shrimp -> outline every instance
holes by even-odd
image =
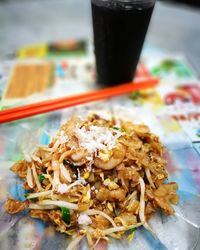
[[[117,149],[116,147],[113,151],[113,154],[108,161],[105,161],[97,157],[94,161],[94,165],[98,168],[100,168],[106,170],[110,170],[114,168],[122,162],[125,156],[126,152],[126,147],[123,145],[119,143],[118,142]]]
[[[88,163],[88,161],[87,157],[89,156],[88,152],[84,149],[82,148],[80,148],[76,150],[75,153],[74,152],[71,156],[71,160],[76,163],[76,165],[80,166],[81,165],[85,164],[87,161]]]

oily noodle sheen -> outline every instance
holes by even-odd
[[[93,249],[99,241],[104,239],[104,243],[111,237],[118,239],[125,236],[125,231],[128,240],[133,239],[134,229],[142,225],[152,232],[147,220],[155,213],[157,209],[161,209],[166,215],[172,215],[174,211],[171,204],[178,204],[178,197],[176,193],[177,183],[167,183],[166,161],[163,157],[163,147],[156,135],[152,134],[147,126],[143,124],[139,125],[117,119],[106,120],[95,114],[91,114],[85,121],[77,117],[72,117],[67,123],[63,124],[57,134],[48,146],[38,146],[33,154],[25,155],[25,159],[14,164],[10,169],[24,181],[24,188],[27,192],[25,203],[9,198],[4,207],[8,213],[13,214],[29,209],[31,217],[51,222],[58,231],[71,235],[73,239],[66,249],[73,249],[86,236],[90,248]]]

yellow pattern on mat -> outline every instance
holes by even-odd
[[[24,98],[29,96],[35,93],[39,93],[44,91],[54,84],[54,64],[49,62],[42,62],[38,63],[19,63],[15,65],[12,71],[11,76],[9,80],[8,85],[5,91],[4,98],[5,99]]]

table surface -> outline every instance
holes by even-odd
[[[33,43],[53,41],[58,39],[75,38],[90,38],[92,34],[90,6],[90,0],[16,0],[12,0],[6,1],[0,0],[0,60],[7,57],[20,47],[29,43]],[[199,43],[200,39],[200,30],[199,26],[200,20],[200,10],[172,4],[157,3],[151,23],[147,38],[148,43],[174,53],[179,52],[186,55],[190,61],[200,74],[200,49]],[[200,250],[200,240],[195,248]],[[1,129],[1,135],[5,131]],[[196,162],[192,160],[193,166]],[[14,141],[12,137],[12,142]]]
[[[91,37],[92,33],[91,19],[90,0],[56,0],[9,0],[7,1],[0,1],[0,59],[4,58],[20,47],[28,43],[34,43],[52,41],[59,39]],[[166,4],[158,2],[156,5],[147,37],[147,42],[153,45],[172,52],[179,52],[184,53],[196,69],[200,75],[200,48],[199,44],[200,38],[200,30],[199,26],[200,20],[200,9],[190,8],[183,5]]]

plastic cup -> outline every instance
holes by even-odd
[[[97,82],[102,85],[114,85],[120,83],[129,82],[133,80],[134,75],[139,59],[153,10],[155,4],[155,0],[91,0],[92,10],[93,26],[94,40],[96,64]]]

